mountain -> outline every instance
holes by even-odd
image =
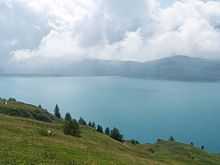
[[[0,159],[0,165],[37,165],[41,164],[46,165],[124,165],[193,165],[219,165],[220,159],[219,155],[211,154],[194,146],[189,144],[185,144],[173,141],[159,140],[154,144],[133,144],[129,141],[119,142],[104,134],[98,132],[93,128],[86,126],[80,126],[81,137],[77,137],[64,135],[63,130],[63,120],[53,120],[53,122],[44,122],[44,121],[26,116],[21,117],[17,111],[20,111],[28,113],[31,111],[42,111],[36,107],[36,106],[15,101],[5,104],[5,102],[0,103],[1,108],[0,109],[0,121]],[[15,108],[18,113],[12,114]],[[48,130],[54,133],[52,134],[48,134]],[[6,114],[13,115],[13,116],[4,115]]]
[[[217,61],[197,58],[193,58],[185,56],[175,56],[153,61],[141,63],[135,62],[108,61],[95,60],[93,61],[84,61],[79,64],[73,64],[71,69],[65,70],[67,74],[69,70],[69,75],[78,75],[82,76],[89,75],[94,76],[92,75],[99,76],[120,76],[141,78],[150,79],[172,80],[189,81],[216,81],[220,80],[220,61]]]
[[[190,81],[220,81],[220,61],[216,61],[212,60],[197,58],[193,58],[185,56],[173,56],[171,57],[165,58],[153,61],[140,63],[142,62],[122,61],[98,60],[85,60],[77,61],[70,63],[66,65],[52,65],[35,70],[26,70],[26,72],[19,72],[19,74],[26,75],[48,75],[71,76],[114,76],[131,77],[149,79],[169,80]]]
[[[145,73],[146,74],[142,77],[150,77],[154,79],[178,80],[185,81],[216,81],[220,80],[220,61],[209,60],[205,59],[196,58],[192,58],[185,56],[174,56],[172,57],[166,58],[159,60],[151,62],[145,63],[145,69],[143,69]]]

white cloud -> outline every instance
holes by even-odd
[[[149,46],[154,50],[153,54],[165,55],[176,54],[186,54],[184,55],[203,57],[216,58],[220,50],[220,32],[218,28],[219,22],[213,21],[213,17],[220,18],[220,2],[209,1],[205,2],[198,0],[191,1],[187,0],[185,1],[178,1],[172,6],[166,9],[162,10],[157,19],[158,23],[156,24],[155,29],[154,36],[151,38]]]
[[[43,36],[47,35],[49,28],[47,23],[47,19],[41,14],[37,14],[33,13],[30,9],[24,6],[16,1],[8,0],[4,0],[6,1],[0,1],[0,56],[0,65],[7,64],[7,62],[11,57],[11,56],[10,52],[15,50],[24,49],[32,49],[38,46]],[[35,28],[39,26],[38,30]]]
[[[36,42],[33,46],[26,46],[28,43],[16,37],[10,38],[11,47],[23,42],[23,46],[17,47],[11,50],[12,57],[10,62],[26,64],[45,63],[58,58],[64,61],[69,61],[84,58],[95,58],[121,60],[128,60],[145,61],[177,54],[182,54],[196,57],[219,58],[220,54],[220,2],[211,0],[181,0],[177,1],[165,8],[162,8],[158,0],[141,0],[137,1],[129,0],[51,0],[16,0],[12,2],[8,0],[5,6],[12,8],[19,17],[14,18],[13,22],[23,20],[28,14],[37,16],[38,20],[45,20],[38,23],[29,21],[28,25],[22,26],[29,34],[22,33],[22,36],[29,36],[34,40],[40,40],[31,37],[35,34],[41,36],[40,43]],[[35,31],[45,31],[45,26],[42,24],[48,24],[49,32],[40,33]],[[25,12],[25,16],[17,7],[21,5]],[[14,23],[10,25],[4,21],[5,26],[16,27]],[[33,26],[34,32],[29,31]],[[3,17],[8,12],[2,13]]]

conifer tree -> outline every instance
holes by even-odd
[[[110,135],[110,129],[107,127],[105,130],[105,134],[108,135]]]
[[[66,121],[71,121],[72,119],[72,118],[70,113],[66,113],[65,118]]]
[[[61,116],[59,106],[56,104],[54,111],[54,115],[59,119],[61,119]]]
[[[97,128],[97,132],[103,133],[103,129],[101,125],[98,125]]]
[[[79,137],[80,135],[80,128],[78,122],[74,119],[70,121],[68,121],[66,120],[64,124],[64,130],[63,130],[65,135],[69,135]]]

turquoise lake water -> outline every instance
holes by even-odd
[[[187,143],[194,142],[197,146],[204,145],[210,152],[220,152],[220,83],[179,82],[169,81],[162,81],[122,78],[117,77],[0,77],[0,96],[5,98],[14,97],[19,100],[37,105],[40,104],[52,113],[55,103],[59,105],[63,115],[67,112],[71,112],[72,116],[76,118],[82,117],[88,120],[94,121],[104,126],[115,127],[119,128],[126,138],[134,138],[139,140],[144,143],[151,142],[155,142],[157,138],[168,138],[172,135],[178,140]]]

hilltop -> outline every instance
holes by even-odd
[[[26,111],[27,114],[30,111],[42,111],[42,109],[32,105],[18,102],[10,102],[6,104],[0,104],[0,116],[0,165],[31,165],[37,165],[41,164],[46,165],[88,165],[147,165],[145,164],[154,165],[218,165],[220,161],[220,156],[210,154],[189,144],[184,144],[173,141],[160,140],[154,144],[133,144],[127,141],[122,143],[115,140],[104,134],[99,133],[93,128],[86,126],[80,126],[81,133],[81,137],[75,137],[64,135],[63,130],[63,122],[54,118],[54,120],[47,122],[38,120],[38,119],[27,116],[19,117],[15,115],[9,116],[4,114],[12,114],[4,112],[16,109],[16,111]],[[54,133],[53,137],[44,133],[51,129]],[[16,108],[22,106],[24,108]]]

